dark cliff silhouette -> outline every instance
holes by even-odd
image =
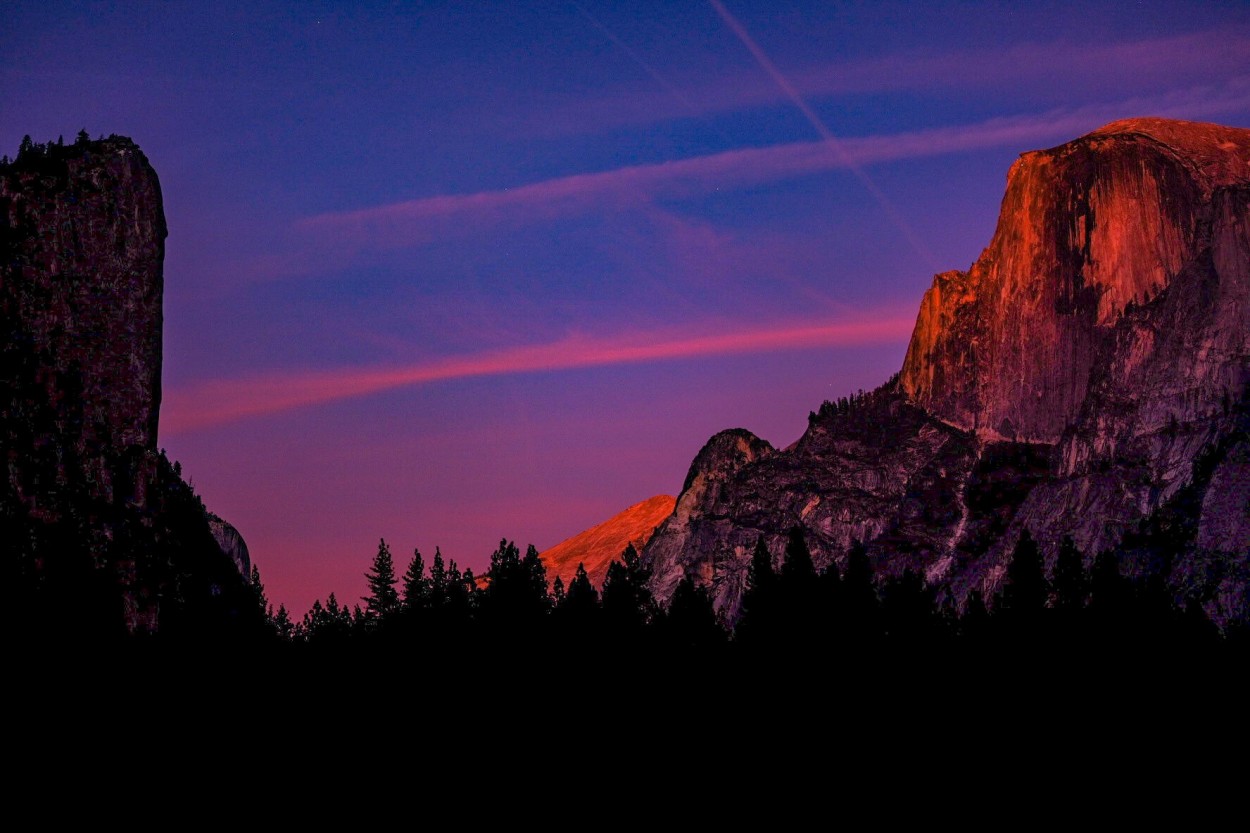
[[[137,146],[124,136],[92,140],[83,132],[73,144],[23,142],[16,159],[0,164],[0,449],[6,466],[0,473],[0,563],[10,595],[10,629],[31,640],[106,640],[123,634],[221,638],[255,633],[263,624],[246,579],[248,565],[230,558],[247,556],[240,540],[227,555],[213,534],[226,535],[226,524],[209,513],[157,446],[160,395],[164,242],[166,230],[158,178]]]

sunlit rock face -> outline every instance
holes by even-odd
[[[676,500],[672,496],[659,495],[633,505],[609,519],[586,530],[540,553],[549,580],[554,581],[558,576],[567,588],[575,576],[579,565],[583,565],[592,584],[601,589],[609,567],[614,560],[620,560],[623,552],[631,544],[640,552],[659,525],[673,512]]]
[[[881,571],[913,567],[961,596],[974,586],[993,591],[1008,547],[1026,526],[1052,556],[1062,535],[1072,535],[1088,556],[1113,545],[1159,507],[1184,498],[1198,530],[1186,558],[1221,565],[1215,572],[1178,569],[1177,576],[1202,574],[1220,586],[1206,596],[1217,615],[1236,606],[1250,580],[1250,529],[1244,437],[1250,364],[1250,130],[1153,118],[1117,122],[1058,148],[1023,154],[1011,169],[996,233],[971,269],[938,274],[924,298],[899,378],[840,414],[824,408],[795,447],[747,461],[696,459],[675,513],[646,548],[656,568],[656,591],[664,596],[686,572],[709,581],[723,616],[734,617],[754,537],[763,535],[779,558],[785,530],[796,523],[807,529],[818,564],[842,558],[852,537],[866,542]],[[712,495],[690,487],[713,471],[724,481]]]
[[[940,274],[924,299],[899,380],[905,393],[930,413],[963,428],[1022,440],[1055,443],[1080,415],[1093,379],[1115,365],[1116,381],[1130,381],[1126,375],[1155,370],[1163,346],[1150,341],[1143,321],[1130,334],[1116,333],[1125,316],[1154,301],[1180,278],[1186,294],[1197,287],[1215,249],[1225,250],[1235,238],[1219,241],[1237,221],[1228,194],[1250,182],[1250,131],[1154,119],[1119,121],[1056,149],[1026,153],[1012,166],[997,228],[990,245],[968,271]],[[1221,352],[1227,350],[1225,325],[1190,317],[1173,302],[1170,323],[1183,326],[1177,337],[1218,339]],[[1233,380],[1208,378],[1201,366],[1226,365],[1221,356],[1200,356],[1185,369],[1194,386],[1220,397]],[[1234,280],[1225,263],[1223,291],[1235,294],[1246,282]],[[1246,333],[1243,325],[1231,336],[1244,347]],[[1223,255],[1236,259],[1235,245]]]

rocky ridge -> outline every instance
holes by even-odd
[[[822,407],[799,442],[780,452],[743,430],[716,435],[694,460],[676,508],[645,549],[661,599],[688,573],[712,586],[719,612],[735,616],[751,548],[761,534],[779,557],[789,527],[803,525],[819,566],[843,558],[852,540],[865,541],[880,571],[918,569],[960,598],[975,586],[993,593],[1009,545],[1027,527],[1052,557],[1062,536],[1071,534],[1088,558],[1119,543],[1159,512],[1184,504],[1193,529],[1178,545],[1172,577],[1178,592],[1197,597],[1216,617],[1245,616],[1250,575],[1250,473],[1245,433],[1250,356],[1250,130],[1158,119],[1118,121],[1057,148],[1024,154],[1012,167],[994,239],[969,271],[939,273],[924,298],[901,372],[881,390]]]
[[[656,529],[673,511],[676,499],[667,495],[658,495],[633,505],[607,520],[563,541],[539,553],[551,581],[558,577],[567,587],[575,575],[579,564],[584,564],[591,583],[601,589],[611,561],[620,560],[621,555],[631,543],[640,552]]]

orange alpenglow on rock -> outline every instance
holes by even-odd
[[[1182,518],[1191,539],[1170,542],[1172,589],[1204,599],[1205,610],[1216,622],[1244,620],[1250,595],[1250,442],[1250,129],[1141,117],[1119,121],[1057,147],[1024,153],[1011,168],[995,235],[969,270],[938,273],[922,302],[901,373],[875,390],[821,405],[798,442],[782,450],[737,428],[714,435],[693,461],[673,515],[652,536],[643,553],[655,598],[665,603],[685,576],[700,576],[725,622],[737,617],[757,541],[779,559],[793,527],[801,526],[817,569],[844,565],[853,546],[862,543],[879,574],[900,575],[909,569],[959,602],[975,589],[987,597],[998,591],[1013,544],[1027,530],[1049,565],[1068,536],[1089,562],[1101,551],[1131,550],[1138,530]],[[1142,560],[1124,556],[1122,568],[1140,578]]]
[[[673,512],[676,500],[673,496],[659,495],[633,505],[611,518],[540,553],[551,582],[558,576],[567,585],[572,581],[579,564],[584,564],[592,584],[601,589],[609,564],[618,559],[631,542],[640,552],[660,524]]]

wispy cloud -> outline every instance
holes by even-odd
[[[831,323],[802,323],[717,334],[677,334],[635,333],[607,339],[573,335],[556,342],[522,346],[472,355],[447,357],[400,367],[369,367],[305,373],[274,373],[236,379],[214,380],[166,392],[162,413],[162,430],[167,434],[182,433],[252,417],[378,393],[390,389],[463,378],[554,371],[601,366],[820,347],[864,345],[903,341],[910,333],[914,318],[890,313],[879,318]]]
[[[997,48],[917,50],[865,58],[786,68],[786,76],[797,94],[809,100],[845,96],[932,91],[973,95],[1000,90],[1036,102],[1070,100],[1075,87],[1086,97],[1120,97],[1211,83],[1244,73],[1250,48],[1250,31],[1240,26],[1143,39],[1092,43],[1065,41],[1015,43]],[[538,134],[581,132],[733,112],[782,104],[788,96],[777,85],[741,70],[719,74],[714,80],[683,80],[681,99],[631,88],[567,105],[568,112],[544,112],[531,128]]]
[[[1116,118],[1147,115],[1199,118],[1250,107],[1250,75],[1242,75],[1215,87],[1204,86],[1167,94],[947,127],[898,134],[840,139],[840,152],[832,152],[826,141],[799,142],[760,148],[740,149],[683,159],[566,176],[497,190],[457,195],[439,195],[351,211],[320,214],[300,221],[298,228],[316,242],[342,247],[349,253],[363,249],[405,247],[502,223],[532,223],[593,211],[624,209],[666,199],[688,198],[720,190],[736,189],[844,168],[1008,146],[1022,149],[1077,136]],[[313,254],[295,268],[317,268],[321,255]],[[292,266],[275,258],[268,268],[285,272]]]
[[[764,71],[799,110],[818,133],[833,156],[852,172],[882,209],[912,247],[935,271],[939,268],[936,259],[865,170],[847,151],[842,142],[828,127],[755,40],[743,24],[718,0],[709,0],[711,5],[724,22],[739,39]]]

